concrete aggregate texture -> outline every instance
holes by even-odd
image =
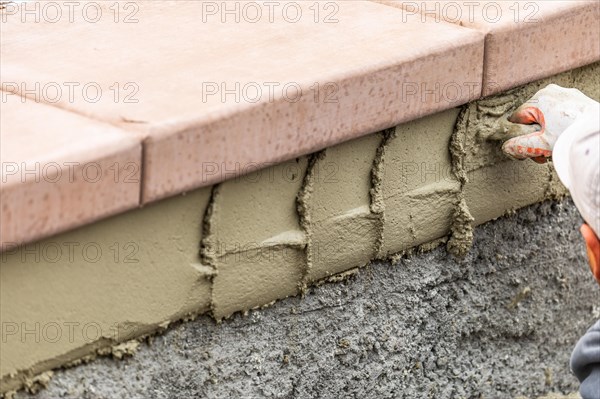
[[[235,315],[219,324],[204,315],[189,323],[181,323],[141,344],[134,355],[118,361],[106,357],[78,367],[55,372],[47,387],[36,394],[20,392],[14,396],[19,399],[74,398],[83,399],[120,398],[482,398],[490,399],[575,396],[578,384],[568,367],[570,353],[579,336],[600,316],[600,290],[589,273],[583,244],[577,230],[581,219],[571,200],[559,202],[545,201],[476,228],[474,246],[464,259],[453,258],[442,245],[428,252],[416,251],[392,262],[376,261],[337,280],[308,288],[305,295],[285,299],[268,308]]]

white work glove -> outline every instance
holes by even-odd
[[[585,119],[590,120],[590,118],[581,118],[581,115],[598,114],[599,103],[585,95],[577,89],[565,88],[551,84],[536,93],[532,98],[518,108],[509,118],[511,123],[530,125],[535,124],[539,125],[541,129],[535,132],[511,138],[503,144],[502,149],[508,156],[517,159],[525,159],[530,158],[539,163],[545,163],[552,154],[555,143],[562,134],[579,119]]]

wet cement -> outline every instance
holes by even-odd
[[[140,345],[135,356],[119,361],[102,357],[89,364],[55,373],[47,388],[36,395],[18,393],[17,398],[256,398],[477,398],[498,399],[524,397],[535,398],[549,392],[570,393],[577,389],[577,381],[568,370],[570,352],[579,336],[600,316],[600,290],[588,270],[582,241],[577,230],[582,220],[570,200],[535,205],[476,228],[473,249],[461,260],[451,257],[443,246],[428,252],[402,258],[395,263],[376,262],[336,283],[310,287],[304,296],[285,299],[266,309],[249,311],[246,315],[237,314],[218,325],[205,315],[191,322],[180,324]]]

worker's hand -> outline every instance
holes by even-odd
[[[552,155],[552,151],[559,136],[581,116],[590,107],[597,106],[597,102],[591,99],[576,89],[564,88],[554,84],[550,84],[536,93],[532,98],[522,105],[509,117],[509,122],[526,125],[539,125],[539,131],[511,138],[503,144],[502,150],[509,156],[516,159],[525,159],[530,158],[539,163],[544,163]]]

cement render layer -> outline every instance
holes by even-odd
[[[210,309],[210,269],[200,265],[197,258],[198,246],[201,236],[202,211],[210,200],[210,190],[205,189],[136,211],[113,217],[83,228],[29,245],[14,253],[3,252],[0,270],[0,315],[2,328],[1,359],[2,391],[27,382],[27,378],[39,373],[94,354],[99,350],[110,351],[111,346],[168,325],[169,321],[180,319],[193,312],[204,312]]]
[[[434,115],[235,179],[74,231],[26,247],[14,253],[4,252],[0,272],[1,319],[3,330],[0,392],[30,384],[34,375],[100,353],[120,354],[129,350],[122,342],[156,331],[172,322],[199,313],[210,312],[217,320],[291,296],[306,292],[307,286],[323,278],[367,264],[371,259],[382,259],[449,235],[448,249],[455,254],[465,254],[471,245],[472,226],[500,216],[507,211],[564,194],[550,166],[506,160],[499,152],[499,143],[488,141],[494,124],[537,90],[551,82],[579,88],[596,99],[600,99],[599,68],[596,64],[465,106]],[[62,256],[56,261],[57,247]]]
[[[56,372],[47,389],[36,395],[19,393],[15,399],[95,399],[118,398],[134,399],[201,398],[222,399],[286,398],[445,399],[468,398],[507,399],[525,398],[568,399],[560,395],[544,395],[550,392],[571,393],[579,388],[568,368],[569,355],[577,339],[600,315],[600,291],[588,270],[583,243],[577,230],[581,220],[571,200],[561,203],[548,202],[520,210],[515,214],[476,228],[473,250],[462,260],[451,258],[443,248],[403,258],[397,262],[376,262],[344,281],[309,288],[305,296],[286,299],[267,309],[252,311],[217,324],[207,317],[179,325],[141,345],[134,357],[119,361],[103,358],[87,365]]]

